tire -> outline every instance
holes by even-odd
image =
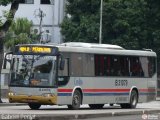
[[[128,105],[130,104],[120,104],[121,108],[124,108],[125,109],[130,107]]]
[[[41,106],[41,104],[33,103],[28,103],[28,105],[31,109],[36,110],[40,108]]]
[[[77,110],[79,109],[82,102],[82,96],[79,90],[75,90],[75,91],[73,95],[72,101],[72,105],[68,105],[68,109]]]
[[[102,109],[104,105],[105,104],[89,104],[89,107],[92,109]]]
[[[115,104],[110,104],[108,105],[113,106]]]
[[[132,109],[136,108],[138,101],[138,94],[136,90],[132,90],[130,98],[130,103],[125,104],[121,104],[121,108],[132,108]]]

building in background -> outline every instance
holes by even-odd
[[[61,43],[62,41],[61,33],[60,32],[60,28],[59,26],[62,21],[64,17],[65,5],[65,0],[21,0],[18,11],[16,13],[15,18],[20,18],[25,17],[33,22],[33,32],[35,28],[36,29],[37,29],[39,33],[41,30],[41,33],[46,32],[47,29],[51,35],[51,41],[49,42],[57,43]],[[9,4],[7,7],[0,6],[0,16],[2,16],[2,11],[11,9]]]
[[[22,18],[24,17],[33,22],[33,26],[32,30],[33,32],[37,32],[39,34],[41,31],[41,38],[39,42],[43,43],[44,42],[61,43],[62,43],[62,37],[60,31],[60,24],[62,21],[64,17],[65,12],[65,0],[21,0],[21,2],[17,11],[15,15],[15,18]],[[2,97],[6,97],[7,96],[8,86],[9,74],[8,76],[9,70],[6,70],[2,69],[1,80],[1,87]],[[0,16],[2,16],[4,10],[8,10],[10,9],[10,5],[6,6],[7,7],[0,6]],[[43,40],[47,38],[49,39],[45,40]]]

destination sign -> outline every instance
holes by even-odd
[[[19,51],[23,53],[23,52],[27,52],[40,53],[51,53],[52,51],[52,49],[48,47],[19,47]]]
[[[55,47],[40,46],[18,46],[18,49],[15,51],[19,53],[30,54],[53,54],[54,55],[58,53],[58,49]]]

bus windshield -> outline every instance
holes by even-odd
[[[11,69],[11,80],[10,85],[13,86],[40,86],[49,87],[54,86],[56,82],[55,83],[56,71],[56,56],[52,56],[38,55],[14,55],[13,57]]]

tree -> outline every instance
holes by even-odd
[[[159,64],[160,62],[160,35],[160,9],[159,4],[160,6],[160,1],[158,0],[107,0],[103,0],[103,18],[102,43],[115,44],[119,45],[127,49],[144,49],[142,48],[152,49],[157,53],[158,59]],[[70,41],[74,41],[91,42],[98,43],[99,27],[99,21],[100,17],[99,15],[100,5],[100,1],[90,0],[68,0],[68,3],[66,9],[67,14],[61,26],[62,29],[61,32],[64,37],[64,42]]]
[[[18,18],[14,20],[11,25],[9,29],[6,33],[5,39],[4,43],[5,47],[11,50],[13,50],[14,46],[18,44],[22,44],[31,43],[34,41],[31,37],[32,34],[31,33],[32,22],[30,21],[26,18]]]
[[[137,49],[146,48],[144,43],[146,31],[145,26],[146,28],[145,21],[145,16],[144,16],[146,7],[145,9],[146,2],[143,0],[131,0],[133,1],[125,0],[108,0],[108,1],[104,3],[104,7],[103,22],[103,37],[104,43],[118,44],[119,45],[125,47],[123,48],[132,49]]]
[[[156,1],[150,0],[103,0],[103,35],[103,43],[119,44],[120,45],[126,48],[135,49],[149,48],[153,48],[155,40],[152,39],[159,37],[159,23],[159,19],[160,13],[158,12],[160,9],[159,4],[159,0],[154,0]],[[61,25],[62,30],[61,31],[64,36],[64,41],[76,41],[93,42],[97,42],[98,44],[99,22],[99,15],[100,3],[99,1],[89,0],[68,0],[68,5],[67,3],[66,11],[67,15]],[[69,13],[69,18],[68,16]]]
[[[98,42],[99,26],[99,11],[100,1],[98,0],[68,0],[68,3],[66,7],[67,15],[69,15],[65,17],[63,22],[61,25],[62,29],[61,31],[64,36],[64,42],[71,41],[88,42]]]
[[[141,33],[143,29],[143,23],[145,22],[145,18],[143,16],[145,10],[145,6],[146,2],[143,0],[131,0],[133,1],[127,0],[104,0],[103,5],[103,36],[102,34],[103,39],[103,43],[117,44],[122,46],[126,48],[135,49],[143,48],[143,42],[140,40],[144,39],[142,34],[145,34],[145,30]],[[61,26],[62,30],[61,31],[64,36],[64,41],[76,41],[89,42],[93,42],[98,43],[99,39],[99,23],[100,15],[99,17],[100,11],[100,1],[88,0],[79,0],[81,1],[73,0],[68,0],[68,4],[66,8],[66,12],[71,16],[69,17],[66,16]]]
[[[3,52],[4,39],[3,39],[5,36],[5,34],[8,30],[14,18],[15,14],[18,9],[19,5],[19,1],[21,0],[1,0],[0,3],[0,5],[6,6],[7,4],[11,3],[11,5],[8,16],[7,17],[5,22],[3,24],[1,21],[2,25],[0,27],[0,57],[1,55],[0,62],[0,72],[1,74],[2,63],[3,65],[3,60],[4,50]],[[2,102],[1,100],[1,96],[0,98],[0,102]]]
[[[160,11],[159,13],[160,9],[160,1],[158,0],[146,0],[147,2],[147,10],[146,19],[147,29],[146,27],[147,31],[147,40],[145,41],[148,41],[148,47],[154,50],[157,54],[157,68],[159,68],[160,66],[160,46],[159,48],[160,44]],[[160,76],[160,69],[157,69],[158,73],[158,76]],[[158,85],[160,88],[159,84]]]

